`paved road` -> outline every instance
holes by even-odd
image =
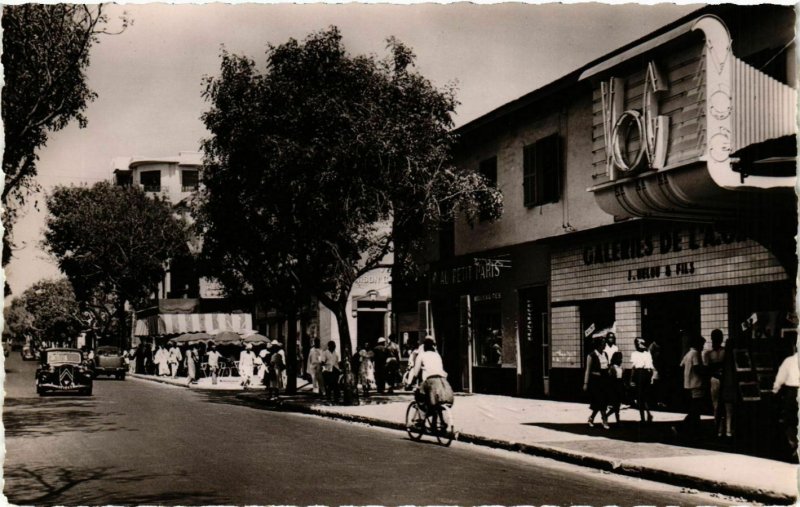
[[[34,363],[23,363],[15,353],[6,361],[6,397],[3,418],[6,429],[5,494],[15,504],[186,504],[379,504],[591,504],[713,504],[723,500],[698,493],[683,493],[679,488],[613,475],[553,461],[456,443],[450,448],[409,441],[403,433],[301,415],[260,410],[238,404],[230,394],[206,393],[139,380],[97,380],[93,397],[57,396],[37,397],[33,385]]]

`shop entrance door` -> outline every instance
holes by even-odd
[[[546,286],[538,286],[523,289],[519,291],[519,323],[520,349],[522,361],[521,395],[531,397],[542,397],[546,394],[545,389],[545,380],[549,375],[550,358],[547,301],[547,293]]]
[[[656,386],[656,401],[672,409],[680,409],[684,408],[683,391],[683,375],[679,364],[689,345],[689,338],[700,334],[700,306],[699,295],[695,293],[679,293],[645,297],[642,301],[642,328],[643,336],[648,342],[655,340],[658,346],[653,358],[662,385]]]

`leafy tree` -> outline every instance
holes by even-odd
[[[163,278],[168,261],[187,247],[188,227],[184,220],[176,216],[168,202],[148,196],[140,188],[115,186],[107,182],[100,182],[91,187],[57,187],[47,199],[49,214],[46,220],[44,247],[57,261],[59,267],[73,285],[78,299],[91,311],[98,300],[113,303],[116,323],[120,332],[120,347],[126,344],[126,302],[136,307],[145,303]]]
[[[90,50],[102,34],[109,34],[108,21],[103,5],[57,4],[31,4],[5,5],[2,12],[3,45],[2,60],[5,82],[2,92],[2,115],[5,137],[3,164],[5,183],[2,193],[4,234],[3,266],[10,260],[11,230],[19,209],[25,202],[26,197],[38,189],[36,182],[38,151],[46,144],[49,133],[59,131],[75,119],[81,127],[86,126],[87,120],[83,112],[96,95],[87,85],[85,72],[90,62]],[[124,14],[117,34],[125,30],[130,21]]]
[[[86,327],[86,320],[81,310],[71,285],[67,279],[41,280],[24,291],[20,298],[25,309],[31,317],[29,332],[40,340],[45,340],[61,342],[73,339],[80,331]]]
[[[20,341],[21,338],[31,333],[33,329],[33,317],[27,309],[23,298],[19,297],[14,297],[9,304],[4,307],[3,312],[4,316],[3,331],[3,337],[9,341]]]
[[[204,191],[199,201],[198,223],[204,236],[204,256],[213,273],[225,280],[235,279],[265,299],[314,296],[336,315],[344,357],[350,354],[350,334],[345,308],[353,283],[361,275],[383,264],[393,254],[395,272],[411,270],[424,237],[461,213],[471,221],[483,214],[494,219],[502,213],[502,196],[475,172],[457,171],[451,162],[452,114],[457,104],[453,87],[438,89],[414,70],[414,52],[394,38],[387,39],[388,57],[381,59],[371,56],[351,56],[344,48],[339,30],[335,27],[311,35],[302,43],[292,39],[279,46],[269,46],[265,71],[259,71],[253,59],[223,52],[220,76],[207,79],[205,97],[212,105],[202,118],[211,135],[205,142]]]

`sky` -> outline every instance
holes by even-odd
[[[393,35],[412,48],[417,56],[417,69],[439,87],[456,82],[460,104],[454,121],[460,126],[696,9],[697,5],[510,4],[482,5],[461,3],[401,5],[379,4],[225,4],[189,5],[144,4],[110,5],[108,11],[112,27],[124,10],[134,23],[121,35],[103,37],[92,50],[87,83],[99,96],[86,110],[89,126],[81,130],[75,123],[50,136],[47,146],[40,150],[39,177],[42,191],[33,197],[15,228],[16,252],[4,275],[15,295],[40,279],[60,276],[54,261],[40,248],[45,214],[44,197],[56,185],[90,185],[110,177],[113,157],[176,156],[178,152],[196,150],[207,133],[199,117],[209,108],[202,97],[202,77],[218,75],[221,49],[250,57],[263,66],[267,44],[279,45],[291,38],[302,40],[310,33],[338,25],[349,53],[385,55],[385,39]]]

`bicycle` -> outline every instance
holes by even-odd
[[[450,445],[453,440],[457,438],[457,434],[454,430],[452,413],[449,407],[445,405],[438,405],[434,407],[426,407],[426,405],[419,390],[415,390],[414,396],[415,398],[409,405],[406,412],[406,429],[410,438],[415,441],[419,441],[425,433],[433,436],[437,439],[438,443],[446,447]]]

